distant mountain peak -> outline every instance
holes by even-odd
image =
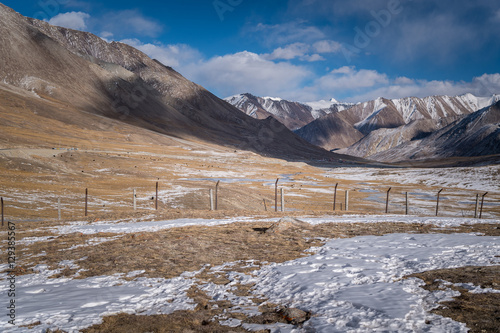
[[[226,97],[225,100],[247,114],[255,118],[263,119],[271,115],[290,129],[295,130],[306,125],[316,119],[328,114],[345,110],[356,104],[349,103],[341,103],[334,99],[303,103],[295,101],[291,101],[277,97],[258,97],[248,93]]]

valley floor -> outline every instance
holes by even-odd
[[[499,268],[500,190],[498,180],[500,167],[414,169],[353,167],[346,162],[334,165],[324,161],[296,162],[263,157],[250,152],[148,133],[135,133],[125,127],[113,131],[83,132],[73,139],[70,135],[39,134],[41,144],[13,145],[0,150],[0,195],[3,199],[5,224],[0,234],[2,252],[8,252],[8,226],[15,228],[15,265],[9,268],[4,255],[0,284],[10,286],[8,270],[15,269],[15,298],[4,286],[0,295],[5,314],[0,317],[1,331],[14,332],[76,331],[91,332],[186,332],[190,331],[217,332],[270,330],[274,332],[391,331],[465,331],[469,328],[479,331],[498,326],[498,279],[485,280],[488,274],[477,273],[469,280],[458,279],[471,265],[481,272]],[[286,215],[304,221],[281,232],[265,232]],[[434,282],[432,271],[452,269],[438,288],[425,290],[423,280]],[[459,291],[463,297],[474,298],[473,309],[465,302],[439,307],[439,302],[451,300]],[[16,326],[9,325],[6,308],[11,299],[15,300]],[[302,320],[291,318],[286,311],[297,308],[304,311]],[[210,211],[209,191],[217,195],[217,210]],[[483,198],[481,220],[475,211],[476,197]],[[278,202],[275,208],[275,185],[278,178]],[[436,218],[437,193],[441,189],[438,214]],[[281,213],[281,188],[284,192],[284,207]],[[423,272],[430,274],[419,278],[410,275]],[[89,192],[85,217],[85,189]],[[132,207],[134,189],[136,194],[136,210]],[[389,203],[386,207],[387,192],[390,187]],[[406,212],[406,192],[408,196],[408,216]],[[350,197],[346,208],[346,189]]]

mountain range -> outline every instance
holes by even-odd
[[[294,102],[285,100],[280,98],[268,97],[258,97],[248,93],[243,94],[237,95],[225,98],[227,102],[233,105],[248,115],[258,119],[263,119],[271,116],[277,119],[287,127],[292,130],[296,130],[325,115],[344,110],[355,105],[348,103],[341,103],[332,98],[330,101],[321,101],[309,103]]]
[[[489,108],[500,100],[500,94],[489,97],[478,97],[471,94],[456,96],[432,96],[424,98],[411,97],[399,99],[380,98],[362,103],[352,104],[343,104],[333,99],[329,107],[324,101],[317,103],[305,103],[291,102],[276,98],[272,101],[279,101],[280,108],[278,113],[275,103],[262,103],[270,98],[260,98],[247,94],[225,99],[246,113],[255,116],[248,110],[263,109],[287,125],[287,110],[291,110],[291,105],[296,106],[293,110],[294,114],[300,113],[303,119],[317,118],[294,131],[300,136],[315,145],[341,153],[385,162],[436,157],[469,156],[472,151],[482,156],[498,153],[496,147],[500,145],[500,141],[495,145],[490,136],[486,145],[492,149],[470,149],[466,152],[462,149],[452,149],[449,141],[440,153],[440,144],[444,142],[438,141],[432,134],[462,121],[473,121],[468,116]],[[474,134],[461,132],[464,137],[455,136],[452,141],[473,143],[465,138]],[[418,150],[424,144],[434,148],[424,149],[420,152],[406,153],[410,146]],[[498,125],[494,117],[489,117],[491,127]],[[310,105],[322,105],[320,110],[313,109]],[[477,134],[476,140],[483,137]],[[266,109],[267,104],[273,106]]]

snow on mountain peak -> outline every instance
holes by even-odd
[[[265,100],[269,100],[279,102],[284,100],[278,97],[271,97],[267,96],[269,97],[261,97]]]

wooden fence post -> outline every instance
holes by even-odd
[[[62,199],[58,198],[58,203],[57,207],[58,211],[58,219],[60,222],[61,218],[61,200]]]
[[[158,210],[158,196],[159,182],[156,182],[156,189],[155,204],[155,210]]]
[[[484,197],[489,193],[487,192],[482,195],[481,203],[480,212],[479,219],[482,219],[483,206],[484,202]]]
[[[218,190],[220,183],[220,179],[218,182],[217,180],[215,191],[215,210],[218,210]]]
[[[266,201],[267,200],[263,199],[264,206],[266,213],[267,211],[267,206]]]
[[[479,199],[479,194],[476,194],[476,200],[475,207],[474,218],[477,218],[478,216]]]
[[[133,189],[133,210],[135,211],[137,207],[136,204],[136,189]]]
[[[214,209],[213,194],[213,189],[209,189],[209,193],[210,205],[210,211],[213,211]]]
[[[1,221],[3,227],[4,225],[4,201],[2,196],[1,198]]]
[[[275,183],[275,212],[279,211],[278,210],[277,202],[278,198],[278,183],[279,179],[278,177]]]
[[[88,190],[86,187],[85,192],[85,217],[89,216],[88,215]]]
[[[348,211],[349,209],[349,192],[347,189],[345,192],[345,211]]]
[[[337,191],[338,183],[336,183],[334,190],[334,194],[333,207],[333,211],[337,210],[336,209],[336,203]]]
[[[409,209],[408,194],[408,192],[406,192],[405,195],[405,214],[408,215]]]
[[[436,216],[438,216],[439,208],[440,193],[444,190],[442,189],[441,188],[438,192],[437,196],[436,211]]]
[[[279,189],[281,190],[281,212],[284,212],[285,208],[284,192],[284,188]]]
[[[390,187],[387,192],[386,201],[386,206],[385,211],[386,215],[388,213],[389,199],[389,194],[392,188]]]

